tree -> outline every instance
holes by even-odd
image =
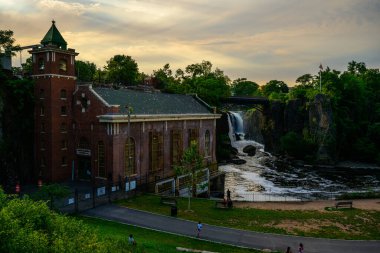
[[[131,56],[120,55],[116,55],[107,62],[107,66],[104,67],[108,72],[108,77],[110,82],[112,82],[117,86],[121,85],[126,86],[136,85],[139,71],[138,65],[135,61]]]
[[[186,181],[186,186],[188,190],[188,210],[191,210],[190,203],[191,196],[195,197],[196,193],[196,178],[197,174],[203,167],[203,159],[199,152],[198,145],[196,141],[192,141],[189,147],[184,151],[183,156],[181,161],[181,165],[175,167],[176,175],[179,176],[184,175],[188,175],[191,179]]]
[[[224,73],[223,71],[217,68],[213,72],[211,62],[207,61],[202,61],[202,63],[192,64],[187,66],[185,71],[178,69],[176,72],[176,77],[180,83],[179,84],[175,83],[176,86],[174,90],[178,93],[195,93],[203,100],[211,105],[218,105],[220,102],[220,98],[230,96],[230,88],[229,84],[230,80]]]
[[[14,45],[15,40],[13,37],[13,31],[9,30],[0,30],[0,57],[4,55],[11,56],[9,55],[14,55],[16,54],[12,51],[16,51],[20,49],[20,46],[18,45]]]
[[[157,88],[160,89],[171,92],[175,92],[176,88],[177,87],[179,83],[177,79],[173,76],[169,63],[168,63],[163,66],[163,68],[156,70],[153,71],[153,76],[155,80],[157,83]]]
[[[96,76],[95,75],[97,68],[95,64],[91,62],[87,61],[83,61],[77,60],[79,61],[75,61],[75,67],[76,75],[78,79],[78,81],[86,82],[90,82],[93,81]]]
[[[245,78],[241,78],[234,80],[232,84],[232,93],[236,96],[250,96],[259,95],[259,86],[257,83],[250,81],[249,81]]]
[[[282,81],[274,80],[272,80],[268,82],[268,83],[261,87],[261,89],[263,93],[266,97],[271,97],[269,96],[273,93],[288,93],[289,91],[289,89],[286,83]]]

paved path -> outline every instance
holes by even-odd
[[[201,234],[201,238],[212,241],[259,249],[269,249],[284,252],[289,245],[293,250],[293,252],[297,252],[297,246],[301,241],[304,245],[306,253],[380,253],[380,241],[353,241],[325,239],[291,236],[263,233],[234,229],[203,224],[203,229]],[[101,218],[114,221],[168,232],[193,237],[196,235],[196,222],[189,221],[168,216],[159,215],[118,206],[112,204],[108,204],[91,209],[83,213],[83,215]],[[168,207],[168,214],[170,210]]]

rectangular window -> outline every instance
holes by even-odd
[[[135,143],[134,139],[130,138],[128,138],[125,144],[125,175],[128,176],[135,174],[136,174],[135,161]]]
[[[157,171],[163,169],[163,137],[162,133],[152,132],[149,133],[150,153],[150,168],[149,168],[151,172]]]
[[[102,177],[104,178],[106,177],[105,160],[105,146],[103,142],[101,140],[98,144],[98,177]]]
[[[198,129],[188,129],[188,146],[189,148],[192,141],[196,141],[197,143],[199,142],[198,137]]]
[[[183,148],[182,139],[182,131],[180,130],[172,130],[171,133],[171,164],[174,165],[179,165],[182,157],[182,146]]]

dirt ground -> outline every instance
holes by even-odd
[[[321,201],[299,202],[234,202],[234,206],[237,207],[256,208],[260,209],[283,210],[318,210],[323,211],[327,207],[334,207],[337,201],[331,200]],[[353,208],[361,209],[366,210],[373,210],[380,211],[380,199],[362,199],[358,200],[353,200]]]

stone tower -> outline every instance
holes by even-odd
[[[41,41],[41,46],[33,48],[30,52],[32,54],[33,70],[32,76],[35,81],[35,170],[34,174],[44,180],[44,182],[54,182],[67,180],[71,178],[72,174],[72,166],[74,155],[70,150],[74,150],[72,138],[72,108],[73,104],[72,99],[76,85],[75,66],[74,67],[76,53],[74,49],[67,49],[67,44],[55,25],[55,21],[53,21],[49,30]]]

